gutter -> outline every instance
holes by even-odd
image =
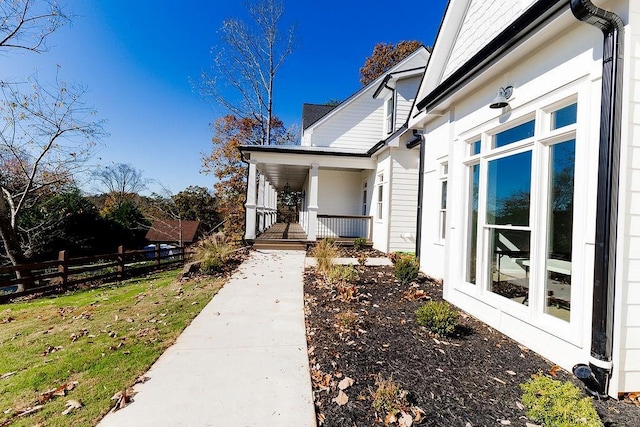
[[[602,84],[596,219],[594,274],[592,318],[591,355],[588,366],[584,364],[576,365],[573,370],[574,374],[585,383],[588,392],[597,397],[607,397],[612,368],[614,304],[618,211],[621,133],[622,81],[624,24],[619,16],[614,13],[594,6],[590,0],[570,0],[571,11],[577,19],[596,27],[603,32]]]
[[[424,110],[428,112],[454,93],[463,86],[492,66],[495,61],[516,46],[557,14],[564,10],[569,0],[537,0],[526,11],[446,79],[416,104],[417,112],[414,117]]]

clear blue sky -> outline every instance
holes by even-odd
[[[86,101],[98,111],[98,117],[106,120],[105,129],[110,135],[103,140],[95,160],[95,164],[128,163],[141,170],[146,178],[156,180],[176,194],[191,184],[212,188],[214,177],[200,173],[202,153],[210,152],[211,123],[225,112],[201,98],[191,82],[199,83],[201,70],[209,70],[212,60],[211,49],[220,46],[218,32],[223,20],[232,17],[246,19],[245,2],[233,0],[185,0],[178,2],[138,0],[61,0],[67,11],[75,15],[72,24],[64,27],[48,39],[49,51],[42,54],[11,52],[0,56],[0,79],[19,79],[37,70],[41,80],[52,76],[58,63],[61,67],[60,75],[63,80],[88,86]],[[403,40],[418,40],[430,47],[433,43],[446,6],[446,0],[420,1],[346,0],[284,0],[286,22],[297,25],[297,47],[276,77],[275,112],[288,125],[301,123],[302,103],[323,103],[332,99],[344,99],[360,88],[358,70],[377,42],[396,43]]]

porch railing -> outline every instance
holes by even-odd
[[[369,240],[372,238],[373,219],[371,216],[349,215],[335,215],[317,214],[317,229],[316,234],[317,238],[356,238],[360,237]]]

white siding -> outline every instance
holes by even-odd
[[[418,148],[409,150],[402,146],[391,150],[391,163],[392,167],[391,178],[389,241],[389,252],[400,251],[415,252],[418,184],[418,170],[419,152]]]
[[[627,111],[628,123],[623,126],[623,143],[621,163],[621,181],[624,203],[620,205],[621,232],[619,248],[621,261],[618,267],[623,271],[617,277],[622,281],[621,294],[621,302],[617,307],[621,312],[619,317],[621,321],[620,339],[622,343],[619,362],[620,368],[618,390],[623,391],[640,391],[640,3],[631,1],[629,14],[627,60],[627,68],[625,72],[628,77],[624,83],[626,87],[623,92],[628,95],[628,102],[624,103]],[[629,128],[625,133],[624,127]]]
[[[383,100],[372,98],[374,87],[370,90],[366,91],[339,111],[329,119],[317,125],[312,127],[313,132],[309,136],[305,143],[314,146],[351,149],[355,151],[366,151],[378,142],[383,131]]]
[[[407,120],[421,80],[421,76],[415,76],[415,77],[399,80],[396,86],[396,107],[395,128],[397,129],[403,125]]]
[[[362,198],[361,189],[361,172],[357,171],[331,170],[318,170],[318,214],[353,215],[361,215],[361,202]]]
[[[460,66],[469,59],[499,33],[506,28],[508,24],[523,12],[523,7],[520,1],[486,0],[472,0],[470,4],[454,45],[451,51],[444,73],[444,78],[448,77]]]

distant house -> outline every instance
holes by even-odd
[[[147,232],[146,239],[153,244],[177,244],[181,246],[194,243],[202,234],[200,221],[178,220],[155,220]]]

